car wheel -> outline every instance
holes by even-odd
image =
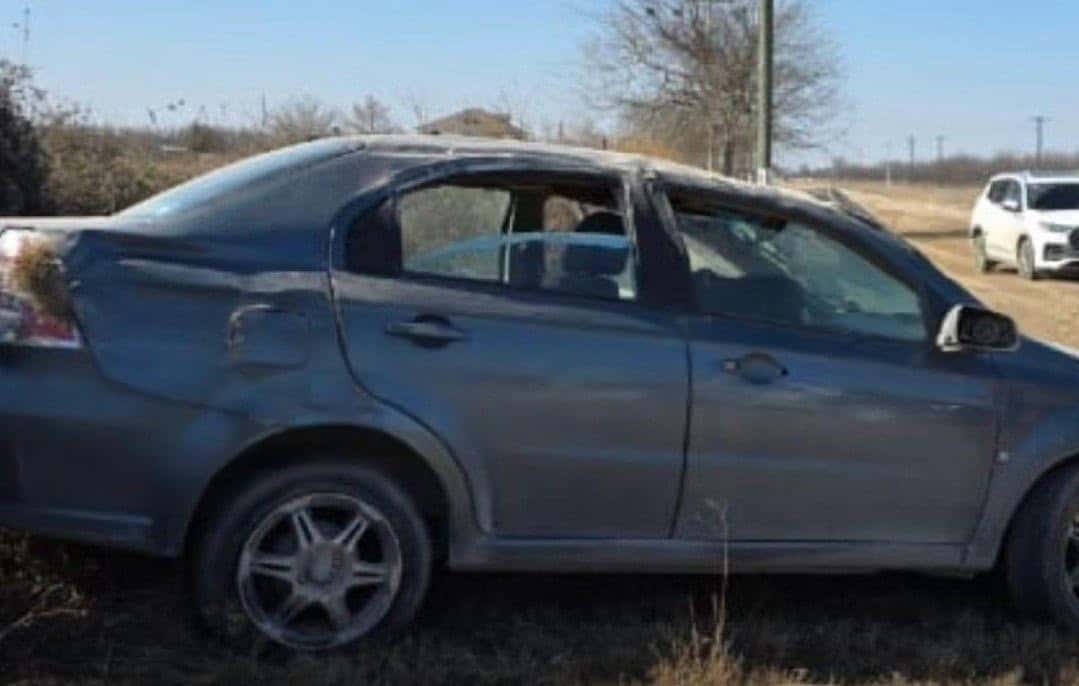
[[[976,271],[983,274],[991,271],[995,266],[995,262],[988,258],[985,235],[979,233],[973,237],[972,242]]]
[[[370,468],[321,462],[263,474],[232,498],[210,519],[192,553],[191,584],[200,618],[214,631],[245,644],[262,637],[296,650],[326,650],[349,644],[369,635],[398,628],[409,622],[419,610],[430,580],[432,553],[429,532],[414,503],[390,478]]]
[[[1075,466],[1057,472],[1037,487],[1020,509],[1012,525],[1007,544],[1005,566],[1008,582],[1013,598],[1020,609],[1035,615],[1052,618],[1065,627],[1079,632],[1079,468]]]
[[[1018,249],[1017,262],[1019,274],[1024,278],[1031,280],[1037,280],[1039,277],[1035,264],[1035,257],[1033,245],[1029,239],[1025,238],[1020,241]]]

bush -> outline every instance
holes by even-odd
[[[229,143],[227,132],[219,128],[196,122],[185,129],[181,138],[186,148],[193,152],[203,153],[212,152],[222,152],[228,149]]]
[[[46,182],[46,191],[56,212],[65,215],[103,215],[112,213],[149,196],[164,186],[155,166],[146,153],[131,145],[114,131],[69,123],[54,123],[46,126],[44,135],[51,160],[52,170]]]
[[[37,95],[29,85],[29,74],[25,68],[16,67],[0,59],[0,215],[41,213],[46,210],[45,181],[48,175],[48,161],[35,129],[25,108],[28,101]]]

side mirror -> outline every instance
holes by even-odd
[[[937,346],[944,352],[954,352],[970,350],[981,351],[1015,351],[1019,346],[1019,337],[1017,327],[1012,319],[1004,315],[980,308],[967,305],[955,305],[943,319],[937,340]]]
[[[1004,199],[1001,203],[1001,206],[1004,210],[1017,213],[1020,212],[1020,205],[1019,201],[1013,198]]]

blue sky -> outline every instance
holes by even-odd
[[[581,40],[591,31],[586,14],[604,5],[604,0],[350,0],[32,0],[32,34],[28,57],[41,85],[57,96],[90,105],[100,119],[121,123],[146,123],[146,109],[184,98],[189,119],[200,106],[212,117],[239,123],[257,118],[263,93],[271,107],[297,95],[310,95],[340,107],[371,93],[391,105],[402,123],[412,124],[408,103],[419,100],[435,116],[470,104],[497,105],[503,93],[528,111],[533,124],[579,119],[585,112],[575,94],[573,74]],[[1079,2],[1068,0],[808,0],[840,48],[846,73],[843,123],[847,131],[815,158],[839,155],[868,161],[883,158],[890,143],[895,157],[905,157],[906,136],[917,135],[921,158],[933,154],[934,136],[946,135],[946,151],[982,153],[1031,148],[1034,137],[1030,115],[1048,114],[1047,143],[1052,149],[1079,150],[1079,45]],[[22,45],[10,23],[19,20],[24,0],[0,0],[0,56],[19,59]],[[782,152],[781,163],[802,159]]]

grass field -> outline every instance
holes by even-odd
[[[439,572],[422,618],[406,635],[389,642],[372,642],[326,657],[287,657],[271,650],[237,655],[207,638],[191,623],[178,565],[0,532],[0,683],[389,684],[754,684],[827,683],[884,684],[1079,683],[1079,642],[1053,628],[1015,616],[996,575],[963,581],[893,574],[865,577],[748,577],[731,579],[725,612],[713,608],[721,594],[721,578],[633,576],[469,576]],[[863,186],[850,188],[852,196],[916,243],[931,258],[991,304],[1015,315],[1025,329],[1079,346],[1077,282],[1023,282],[1013,274],[975,275],[962,233],[974,190]]]

